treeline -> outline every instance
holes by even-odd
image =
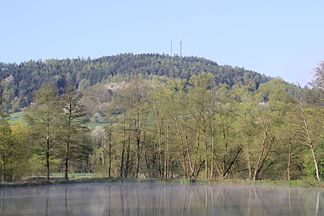
[[[227,178],[256,180],[263,179],[301,179],[307,177],[315,177],[319,181],[324,170],[324,149],[322,133],[324,124],[321,120],[324,114],[320,99],[323,95],[321,91],[304,89],[287,84],[281,80],[275,79],[263,84],[256,90],[254,85],[235,85],[230,88],[226,85],[217,85],[213,75],[209,73],[201,73],[191,76],[189,83],[179,79],[163,79],[159,78],[149,81],[144,81],[135,78],[129,85],[114,97],[110,111],[109,124],[105,129],[97,128],[92,132],[92,136],[97,138],[91,159],[94,171],[105,176],[165,178],[182,177],[193,179],[199,178],[210,179],[223,179]]]
[[[56,96],[55,87],[53,84],[44,84],[36,93],[35,101],[24,113],[24,117],[15,123],[10,125],[7,120],[7,116],[2,106],[1,107],[0,143],[1,169],[1,174],[2,182],[7,181],[12,182],[17,181],[26,176],[35,176],[46,175],[47,181],[50,181],[50,176],[53,171],[65,173],[65,179],[68,180],[68,174],[70,169],[70,165],[78,172],[89,172],[90,168],[89,159],[91,152],[91,141],[89,135],[89,130],[86,126],[87,119],[85,111],[80,99],[81,95],[73,86],[67,85],[60,96]]]
[[[92,172],[104,177],[166,178],[243,179],[259,180],[264,179],[284,179],[288,180],[310,178],[320,179],[324,177],[324,152],[323,121],[324,113],[322,100],[324,96],[322,89],[323,69],[319,67],[314,89],[304,89],[291,85],[279,79],[273,79],[256,87],[254,82],[236,84],[232,86],[217,83],[214,74],[205,72],[192,75],[187,79],[160,77],[142,78],[136,75],[113,95],[107,111],[107,125],[90,130],[85,127],[87,117],[80,99],[81,94],[74,85],[68,84],[58,97],[55,93],[56,85],[45,85],[37,91],[35,101],[26,111],[22,121],[9,126],[3,108],[1,114],[0,142],[1,168],[2,179],[8,181],[17,180],[24,176],[46,175],[49,179],[51,172],[64,172],[67,180],[69,172]]]
[[[5,110],[9,112],[16,112],[28,107],[33,100],[34,94],[41,86],[49,82],[54,82],[57,94],[61,94],[68,82],[75,86],[80,86],[81,89],[85,89],[103,81],[110,77],[117,76],[131,77],[136,74],[141,74],[145,76],[153,75],[160,76],[166,76],[172,78],[189,79],[193,74],[197,74],[203,71],[211,73],[215,76],[215,80],[217,84],[226,84],[230,86],[239,83],[254,82],[256,87],[261,83],[268,81],[270,78],[258,73],[241,68],[228,66],[220,66],[214,62],[203,58],[193,57],[184,57],[153,54],[142,54],[138,55],[130,54],[120,54],[122,55],[111,56],[94,59],[87,58],[38,61],[30,61],[19,64],[12,64],[0,63],[0,92],[2,93],[4,101],[3,105]]]

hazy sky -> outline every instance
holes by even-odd
[[[182,1],[172,0],[155,1],[131,0],[90,0],[86,1],[78,0],[0,0],[0,62],[20,62],[32,59],[87,57],[97,57],[127,52],[140,53],[163,53],[170,54],[170,41],[173,40],[173,53],[179,53],[179,41],[183,40],[183,55],[190,56],[201,56],[215,61],[221,64],[229,64],[235,66],[240,66],[273,76],[279,76],[291,82],[298,82],[303,85],[312,79],[313,68],[324,58],[324,1],[316,0],[234,0],[193,1],[187,0]]]

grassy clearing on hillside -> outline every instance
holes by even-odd
[[[23,115],[23,112],[15,112],[17,113],[13,113],[9,115],[9,123],[14,123],[18,121],[20,120],[18,119],[21,119]]]
[[[87,124],[88,128],[93,129],[98,126],[105,127],[107,124],[107,122],[90,122]]]

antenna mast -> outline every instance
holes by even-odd
[[[182,57],[182,40],[180,40],[180,57]]]

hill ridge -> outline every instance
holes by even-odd
[[[111,76],[130,76],[137,74],[163,76],[174,78],[189,79],[191,75],[203,72],[208,72],[215,75],[216,84],[226,84],[231,87],[235,84],[253,82],[256,89],[262,83],[269,81],[271,78],[263,74],[258,73],[251,70],[247,70],[241,67],[234,67],[227,65],[219,65],[214,61],[201,57],[187,56],[183,57],[177,56],[171,56],[164,54],[156,54],[152,53],[144,54],[123,53],[121,54],[96,58],[81,58],[49,59],[36,61],[32,60],[18,64],[14,63],[0,63],[0,70],[1,92],[5,101],[5,107],[7,111],[13,112],[18,111],[30,104],[33,98],[33,94],[43,84],[49,82],[55,82],[58,90],[65,86],[68,81],[78,86],[81,82],[91,86],[101,82]]]

